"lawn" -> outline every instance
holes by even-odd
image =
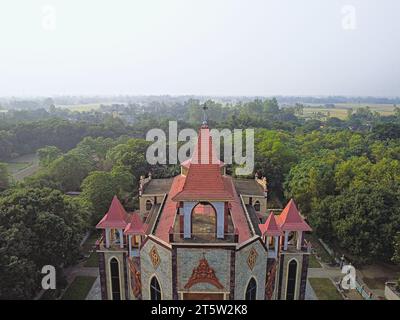
[[[65,292],[62,298],[64,300],[85,300],[87,295],[92,287],[96,279],[96,277],[83,276],[77,276],[70,285]]]
[[[312,247],[316,252],[319,257],[320,257],[322,262],[327,263],[327,264],[334,263],[334,260],[330,255],[320,243],[316,237],[312,235],[308,234],[305,235],[307,241],[311,241]]]
[[[312,254],[310,255],[309,264],[309,268],[321,268],[321,265],[317,259],[314,254]]]
[[[98,261],[98,256],[97,252],[92,252],[87,260],[85,261],[84,266],[85,267],[97,267],[99,266]]]
[[[340,294],[332,282],[329,278],[309,278],[309,280],[310,284],[319,300],[343,300],[342,296]]]
[[[10,163],[7,163],[8,171],[11,175],[12,174],[16,173],[26,168],[32,164],[28,162],[9,162]]]

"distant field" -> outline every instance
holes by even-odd
[[[100,108],[101,103],[94,103],[92,104],[86,104],[68,105],[57,105],[58,108],[62,108],[72,110],[70,111],[75,111],[82,112],[96,110]]]
[[[6,163],[8,168],[9,173],[13,178],[16,181],[20,181],[29,176],[35,173],[39,168],[38,162],[38,158],[36,154],[28,154],[14,159],[8,163]]]
[[[311,116],[313,113],[317,113],[319,112],[324,114],[330,117],[336,117],[340,119],[347,119],[347,113],[349,108],[355,110],[359,108],[365,107],[369,106],[372,111],[376,111],[385,116],[390,115],[394,113],[394,105],[390,104],[371,104],[341,103],[337,103],[334,108],[324,107],[320,105],[316,105],[308,104],[309,107],[304,108],[304,116],[307,117]]]

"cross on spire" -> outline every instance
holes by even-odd
[[[208,108],[206,104],[207,103],[204,103],[202,108],[203,110],[203,120],[202,124],[203,126],[207,126],[208,124],[207,119],[207,115],[206,110],[208,110]]]

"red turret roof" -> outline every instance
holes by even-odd
[[[129,222],[124,231],[125,234],[132,235],[145,235],[147,226],[142,221],[138,213],[137,212],[133,212],[135,213],[132,213],[130,222]]]
[[[197,144],[192,158],[187,165],[188,171],[182,190],[171,200],[176,201],[183,201],[218,200],[222,201],[233,200],[233,196],[229,180],[222,176],[220,167],[224,165],[218,158],[212,145],[212,140],[209,129],[207,125],[203,125],[200,130]]]
[[[300,214],[293,199],[291,199],[277,219],[278,224],[282,231],[312,231],[311,227],[306,223]]]
[[[259,228],[262,234],[262,235],[273,236],[280,236],[282,233],[281,229],[277,223],[275,217],[274,213],[271,211],[269,216],[264,224],[259,224]]]
[[[118,199],[117,196],[114,196],[110,207],[107,213],[106,214],[97,225],[96,228],[101,229],[110,228],[123,229],[127,226],[128,220],[128,216],[124,208]]]

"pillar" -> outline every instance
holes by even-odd
[[[297,250],[301,250],[302,242],[302,238],[303,232],[301,231],[297,231]]]
[[[132,257],[132,244],[131,240],[132,236],[130,234],[128,237],[128,243],[129,257]]]
[[[211,202],[212,205],[216,211],[216,215],[217,231],[217,238],[219,239],[223,239],[224,237],[224,224],[225,216],[224,214],[225,206],[224,202]]]
[[[289,235],[289,231],[285,231],[284,240],[284,250],[286,251],[288,247],[288,241]]]
[[[190,239],[191,237],[191,225],[192,211],[195,206],[198,203],[194,202],[184,202],[183,206],[184,218],[184,238],[186,239]]]
[[[119,231],[120,244],[120,248],[123,248],[124,244],[123,241],[124,243],[123,238],[123,230],[121,229],[117,230]]]
[[[277,236],[274,237],[275,249],[275,254],[277,258],[278,253],[279,241],[279,237]]]
[[[110,229],[106,228],[105,231],[106,244],[106,248],[109,248],[110,246]]]

